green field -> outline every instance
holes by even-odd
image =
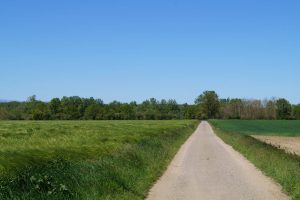
[[[215,128],[219,128],[227,132],[238,133],[248,135],[269,135],[290,136],[300,136],[300,120],[289,120],[291,121],[285,120],[211,120],[210,122]]]
[[[213,127],[216,134],[226,143],[233,147],[234,149],[242,154],[266,175],[271,177],[283,187],[283,189],[293,200],[300,200],[300,156],[288,153],[282,150],[258,140],[248,135],[271,135],[294,136],[300,136],[300,121],[279,121],[241,120],[210,120],[209,122]]]
[[[180,146],[196,128],[198,121],[173,120],[171,121],[43,121],[39,122],[27,121],[0,121],[0,199],[143,199],[147,194],[148,190],[157,178],[164,170]]]

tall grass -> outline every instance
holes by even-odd
[[[209,122],[213,125],[216,134],[226,143],[232,146],[236,150],[242,154],[258,168],[262,170],[263,173],[272,178],[282,186],[284,191],[291,197],[296,200],[300,199],[300,157],[296,155],[287,153],[283,150],[277,148],[265,143],[259,141],[255,139],[250,136],[241,134],[238,132],[230,132],[226,126],[223,129],[223,124],[227,123],[224,121],[213,120]],[[237,129],[238,130],[242,129],[239,126]],[[252,123],[254,124],[258,121],[254,121]],[[278,123],[282,123],[280,120]],[[291,130],[291,127],[287,128]]]
[[[199,122],[195,121],[100,121],[94,122],[90,121],[84,122],[0,122],[0,128],[1,132],[0,163],[2,170],[0,178],[0,199],[144,199],[153,182],[160,176],[180,146],[194,130]]]

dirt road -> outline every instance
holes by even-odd
[[[196,131],[181,148],[170,165],[165,173],[151,190],[147,199],[150,200],[235,200],[264,200],[289,199],[286,195],[281,192],[281,187],[265,176],[248,161],[242,156],[222,141],[214,134],[212,129],[207,122],[202,122]]]

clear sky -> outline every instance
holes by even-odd
[[[300,84],[300,1],[296,0],[285,1],[279,0],[253,0],[249,1],[239,0],[208,0],[204,1],[178,0],[171,1],[163,0],[111,0],[107,1],[101,0],[50,0],[46,1],[36,0],[10,0],[0,2],[0,99],[25,100],[28,96],[36,94],[38,99],[47,100],[56,97],[76,95],[86,97],[102,98],[106,103],[113,100],[128,101],[135,100],[139,102],[147,98],[173,98],[180,102],[191,102],[204,90],[214,90],[222,97],[258,98],[285,97],[295,104],[300,102],[299,88]]]

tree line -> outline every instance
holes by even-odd
[[[178,119],[196,119],[195,105],[179,104],[174,100],[162,100],[160,101],[153,98],[146,100],[139,104],[135,101],[128,103],[123,103],[116,101],[106,104],[101,99],[87,98],[81,98],[77,96],[58,98],[54,98],[49,102],[38,101],[35,96],[30,96],[26,102],[12,102],[0,103],[0,120],[155,120]]]
[[[293,105],[287,100],[283,98],[264,100],[252,99],[240,99],[236,98],[230,99],[231,98],[223,99],[219,99],[218,95],[213,91],[206,91],[198,97],[195,102],[199,108],[200,118],[205,119],[209,118],[228,119],[266,119],[270,120],[285,119],[285,120],[300,119],[300,104]]]
[[[300,119],[300,104],[296,105],[292,105],[288,100],[282,98],[266,100],[229,98],[225,99],[220,99],[216,92],[212,91],[205,91],[195,99],[195,103],[191,105],[187,104],[178,104],[174,99],[166,100],[159,100],[152,98],[139,103],[134,101],[129,103],[123,103],[118,101],[114,101],[106,104],[100,99],[88,98],[81,98],[77,96],[58,98],[54,98],[48,102],[44,102],[36,99],[36,96],[31,96],[24,102],[19,102],[15,101],[11,102],[0,103],[0,120],[156,120],[179,119],[209,119],[213,118],[220,119],[269,119],[273,120],[280,119]]]

